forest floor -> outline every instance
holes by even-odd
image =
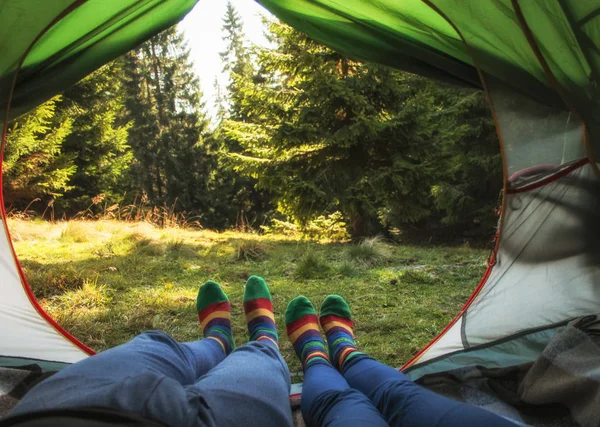
[[[373,239],[362,245],[348,243],[314,242],[291,236],[169,228],[161,229],[148,224],[110,221],[90,221],[48,222],[11,219],[9,225],[17,253],[29,282],[40,303],[61,325],[87,345],[98,351],[123,343],[144,330],[153,329],[164,330],[179,340],[195,340],[201,336],[195,309],[195,298],[199,285],[210,279],[220,283],[232,302],[232,321],[237,345],[244,344],[246,337],[242,300],[245,280],[252,274],[265,277],[272,294],[282,351],[296,382],[301,368],[285,335],[284,314],[288,301],[301,294],[312,300],[317,309],[327,294],[336,293],[347,299],[353,311],[358,347],[388,365],[399,367],[440,332],[464,304],[478,283],[485,269],[486,250],[463,247],[404,246]]]

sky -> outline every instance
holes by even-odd
[[[226,0],[200,0],[195,7],[184,19],[179,25],[191,49],[191,58],[194,64],[196,73],[199,77],[207,112],[213,118],[216,112],[214,99],[216,95],[214,85],[215,78],[220,78],[223,85],[227,82],[222,73],[222,66],[219,52],[226,50],[226,44],[223,40],[222,27],[226,9]],[[263,45],[268,44],[263,34],[264,28],[261,21],[261,15],[269,15],[268,11],[252,0],[230,0],[238,12],[243,22],[246,38],[254,44]]]

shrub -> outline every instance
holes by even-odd
[[[313,279],[324,278],[330,270],[330,266],[324,259],[313,252],[306,252],[300,259],[297,264],[294,273],[294,277],[298,279]]]
[[[312,220],[301,226],[290,222],[272,219],[270,226],[260,226],[264,233],[269,234],[281,234],[289,236],[300,235],[309,239],[316,240],[323,240],[340,241],[347,240],[349,236],[342,214],[338,211],[326,216],[322,215]]]
[[[272,218],[270,226],[262,225],[260,226],[261,230],[266,234],[280,234],[288,236],[293,236],[299,234],[299,228],[296,224],[289,222],[276,219]]]
[[[336,241],[347,240],[349,236],[342,214],[339,212],[335,212],[327,216],[322,215],[307,223],[301,230],[304,236],[317,240],[326,239]]]
[[[379,237],[375,237],[371,238],[368,238],[357,244],[350,246],[347,253],[350,258],[356,262],[361,264],[365,267],[371,267],[383,264],[387,262],[391,259],[392,255],[390,247]]]

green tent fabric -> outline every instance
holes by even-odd
[[[600,152],[599,86],[598,75],[600,71],[600,2],[596,0],[498,0],[472,1],[444,0],[286,0],[259,0],[259,2],[281,19],[331,47],[356,58],[378,62],[402,69],[451,81],[478,86],[480,81],[475,68],[480,70],[486,81],[499,83],[513,92],[559,110],[571,111],[585,122],[589,133],[589,144]]]
[[[473,75],[473,57],[484,72],[541,101],[558,105],[556,95],[542,66],[534,54],[519,21],[517,11],[520,9],[555,76],[576,99],[597,99],[591,91],[600,65],[600,35],[599,2],[587,0],[530,0],[524,1],[496,0],[474,1],[440,0],[377,0],[373,1],[351,0],[260,0],[261,4],[288,23],[336,49],[357,57],[383,63],[400,68],[411,68],[419,60],[428,66],[472,84],[478,84],[478,78]],[[469,52],[453,27],[459,31],[469,45]]]
[[[483,72],[504,82],[517,91],[548,105],[563,106],[525,35],[516,8],[520,10],[553,74],[581,110],[589,112],[597,110],[597,77],[600,65],[598,2],[590,0],[488,0],[484,1],[424,0],[261,0],[261,4],[283,20],[330,46],[351,56],[376,62],[462,84],[480,86],[480,81],[474,66],[474,57]],[[11,117],[21,114],[147,38],[181,19],[195,4],[196,0],[54,0],[50,2],[41,0],[0,0],[0,48],[3,54],[0,60],[0,108],[6,105],[6,92],[21,58],[31,43],[47,26],[52,25],[35,44],[24,62],[14,93]],[[461,36],[468,42],[470,50],[466,48]],[[596,117],[590,112],[585,118]]]
[[[0,90],[0,111],[5,110],[16,70],[31,44],[37,40],[24,60],[15,85],[10,114],[14,117],[24,113],[56,94],[63,91],[89,73],[122,54],[164,29],[178,22],[196,4],[195,0],[27,0],[0,0]]]
[[[514,9],[518,5],[554,75],[581,108],[597,107],[596,81],[600,65],[598,2],[587,0],[530,0],[526,1],[490,0],[477,2],[450,0],[370,0],[262,0],[261,4],[285,21],[330,46],[352,56],[472,86],[480,86],[473,57],[482,70],[543,103],[560,106],[560,101],[543,68],[531,49]],[[12,81],[12,74],[29,45],[48,26],[57,21],[36,43],[24,62],[15,90],[12,116],[26,111],[108,61],[182,18],[195,5],[195,0],[101,0],[56,0],[51,2],[39,0],[1,0],[0,5],[0,89],[3,95],[0,106],[5,105],[6,91]],[[471,51],[467,50],[453,24],[468,43]]]

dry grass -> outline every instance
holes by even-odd
[[[351,305],[357,326],[356,333],[360,348],[391,366],[399,366],[438,333],[459,309],[471,293],[483,273],[486,251],[460,247],[417,247],[392,245],[380,240],[360,245],[307,242],[300,237],[212,231],[178,227],[164,228],[144,222],[102,221],[85,220],[51,223],[13,218],[8,222],[15,238],[15,246],[34,292],[42,305],[59,323],[89,346],[101,350],[123,343],[146,329],[162,329],[180,340],[194,340],[200,337],[194,301],[199,285],[210,279],[220,282],[232,302],[232,320],[236,344],[241,345],[247,338],[242,303],[244,281],[253,274],[264,277],[270,286],[284,356],[293,373],[301,370],[292,348],[285,337],[284,313],[289,300],[300,294],[306,295],[318,307],[328,293],[342,294]]]

